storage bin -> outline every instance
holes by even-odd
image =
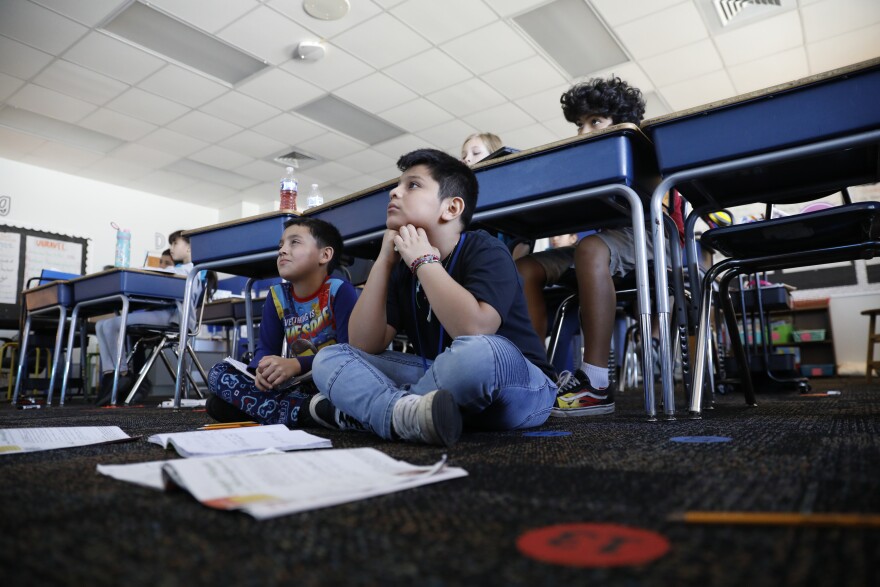
[[[808,377],[829,377],[834,375],[834,364],[804,364],[800,366],[801,375]]]
[[[801,353],[799,347],[789,346],[777,346],[772,349],[773,355],[790,355],[794,357],[794,364],[795,368],[799,368],[801,361]]]
[[[811,330],[798,330],[793,332],[794,342],[800,342],[823,341],[825,340],[826,329],[813,329]]]
[[[790,322],[784,321],[776,321],[771,323],[771,340],[772,344],[784,344],[790,342],[793,330],[793,326]]]

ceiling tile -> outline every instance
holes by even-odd
[[[382,68],[401,60],[407,56],[422,52],[430,47],[429,43],[419,35],[389,14],[381,14],[341,34],[334,39],[334,43],[351,53],[361,58],[374,67]]]
[[[305,141],[297,141],[296,145],[309,153],[327,160],[335,160],[339,158],[356,152],[363,149],[365,145],[358,141],[340,135],[332,132],[326,132],[326,133]]]
[[[805,6],[800,10],[806,42],[815,42],[844,33],[860,29],[866,26],[880,22],[880,3],[876,0],[851,0],[847,2],[845,8],[841,6],[840,0],[827,0]]]
[[[566,80],[553,65],[541,56],[537,55],[520,62],[483,75],[482,79],[509,99],[515,99],[564,84]]]
[[[200,110],[244,127],[249,127],[264,121],[279,114],[279,110],[260,101],[237,92],[229,92],[200,107]]]
[[[379,171],[383,171],[387,174],[396,170],[396,159],[372,149],[368,149],[340,158],[336,161],[346,166],[366,174],[374,174]]]
[[[148,174],[131,184],[132,189],[139,189],[145,191],[156,193],[161,193],[174,192],[185,188],[191,186],[197,182],[195,179],[172,172],[162,170],[158,170]]]
[[[187,158],[223,169],[232,169],[247,164],[254,159],[231,150],[217,146],[210,146],[203,150],[192,154]]]
[[[399,4],[405,0],[372,0],[377,4],[381,6],[386,9],[388,9]]]
[[[125,182],[141,178],[154,170],[146,166],[140,165],[110,157],[106,157],[85,168],[80,174],[90,178],[113,183]]]
[[[738,94],[746,93],[805,77],[810,75],[806,52],[802,46],[794,49],[728,68],[729,73]]]
[[[418,133],[418,136],[435,145],[447,152],[458,156],[460,148],[466,137],[476,132],[480,132],[484,130],[471,125],[461,120],[456,119],[429,129],[426,129]]]
[[[99,153],[93,152],[50,141],[46,142],[32,151],[23,161],[29,162],[67,173],[73,173],[96,162],[105,156]]]
[[[874,25],[814,43],[808,43],[807,50],[812,74],[831,70],[865,60],[878,57],[880,50],[878,46],[878,39],[880,39],[880,25]]]
[[[154,168],[160,168],[178,159],[177,155],[148,147],[135,143],[128,143],[113,151],[111,155],[114,158],[139,164]]]
[[[101,108],[83,119],[79,124],[87,128],[129,141],[134,141],[143,137],[150,132],[156,129],[155,125],[105,108]]]
[[[216,97],[228,91],[228,87],[208,79],[198,74],[174,65],[170,64],[138,84],[140,88],[165,97],[194,108],[199,106]]]
[[[222,140],[242,130],[239,126],[229,123],[218,118],[199,111],[193,111],[181,117],[166,126],[168,128],[211,143]]]
[[[429,95],[428,99],[457,116],[463,116],[501,103],[505,101],[504,97],[480,79],[474,78],[444,89]]]
[[[218,201],[236,194],[238,190],[230,187],[211,182],[203,181],[197,181],[192,184],[174,192],[176,199],[182,199],[191,203],[209,206],[213,206],[214,202]]]
[[[227,0],[211,3],[210,8],[205,5],[204,0],[150,0],[150,4],[204,31],[214,33],[237,19],[259,5],[256,0]]]
[[[96,109],[95,105],[89,103],[34,84],[27,84],[13,95],[7,102],[11,105],[42,114],[68,122],[77,122],[90,112]]]
[[[537,121],[513,103],[506,102],[502,104],[464,117],[465,122],[481,131],[491,132],[498,134],[533,124]]]
[[[270,0],[265,3],[288,16],[296,22],[324,39],[328,39],[378,14],[381,10],[376,4],[368,0],[359,0],[355,2],[350,2],[350,10],[342,19],[328,21],[316,18],[307,14],[303,8],[304,1],[300,0]]]
[[[503,17],[507,17],[517,15],[522,12],[525,12],[538,6],[548,3],[549,0],[483,0],[497,13]]]
[[[151,93],[137,88],[131,88],[117,98],[108,103],[105,107],[159,125],[164,125],[189,111],[188,107]]]
[[[0,34],[26,44],[30,46],[56,55],[69,47],[76,41],[88,32],[87,28],[67,18],[34,3],[20,1],[5,1],[0,8]]]
[[[319,165],[309,168],[308,173],[311,177],[319,179],[321,181],[311,182],[320,184],[335,183],[361,175],[359,172],[333,161],[329,161]],[[301,194],[306,192],[307,187],[306,182],[301,182]]]
[[[94,32],[89,34],[64,54],[64,58],[114,78],[130,84],[135,84],[162,67],[166,62],[142,50],[112,38],[102,33]]]
[[[736,95],[735,89],[726,71],[722,70],[702,76],[661,88],[660,93],[673,110],[682,110]]]
[[[403,155],[417,149],[426,148],[433,148],[437,147],[424,139],[411,134],[407,134],[372,146],[373,149],[392,158],[396,162]]]
[[[541,124],[547,128],[550,133],[557,137],[557,140],[570,137],[577,135],[577,129],[575,125],[567,121],[560,113],[560,116],[542,122]]]
[[[420,94],[426,94],[470,78],[472,75],[468,70],[453,59],[438,49],[432,49],[386,68],[388,75]]]
[[[274,68],[238,86],[238,90],[283,110],[288,110],[311,101],[316,98],[325,94],[323,90],[281,69]]]
[[[0,36],[0,71],[4,72],[24,80],[28,80],[53,60],[52,56],[7,38]]]
[[[222,146],[254,158],[262,158],[278,154],[288,149],[289,145],[250,130],[245,130],[219,143]]]
[[[326,54],[324,58],[317,62],[293,59],[283,64],[281,68],[325,90],[330,91],[373,73],[375,69],[341,49],[326,42]]]
[[[453,38],[497,20],[497,15],[483,3],[470,0],[445,0],[441,3],[434,0],[409,0],[393,8],[390,12],[435,44],[440,44]]]
[[[654,89],[654,85],[651,80],[637,63],[632,61],[615,66],[606,70],[602,70],[592,73],[593,76],[607,79],[612,76],[619,77],[630,85],[639,89],[644,93]]]
[[[388,177],[379,177],[365,174],[356,176],[348,180],[338,181],[337,185],[343,189],[348,191],[349,194],[353,194],[374,186],[383,183],[389,179]]]
[[[161,128],[137,141],[139,144],[168,152],[183,157],[188,155],[207,146],[207,142],[165,128]]]
[[[250,163],[236,168],[234,172],[256,179],[267,182],[278,182],[285,174],[284,166],[276,163],[271,163],[259,160],[255,160]],[[278,198],[278,183],[273,183],[274,191],[274,197]]]
[[[119,7],[129,0],[90,0],[86,2],[72,2],[69,0],[34,0],[39,4],[70,18],[87,26],[92,27],[103,21],[106,17],[112,13]]]
[[[610,26],[615,26],[641,18],[687,0],[628,0],[624,2],[617,0],[590,0],[598,12]]]
[[[19,160],[48,141],[35,136],[24,133],[20,133],[4,127],[0,126],[0,157],[8,158],[14,160]]]
[[[667,114],[672,111],[657,93],[652,91],[645,94],[646,108],[643,120],[645,120]]]
[[[505,22],[497,22],[445,43],[442,48],[476,74],[481,74],[525,59],[533,55],[534,51],[528,42],[509,24]],[[496,47],[500,50],[475,50],[475,47]]]
[[[747,62],[801,45],[803,41],[800,19],[797,11],[792,10],[786,13],[715,36],[715,43],[725,63],[729,66]]]
[[[0,72],[0,100],[4,100],[14,93],[16,90],[24,85],[24,81],[9,75]]]
[[[57,59],[32,80],[40,85],[77,98],[99,105],[103,104],[117,96],[129,87],[126,84],[70,62]]]
[[[617,36],[631,55],[638,59],[651,57],[690,44],[707,37],[708,33],[697,9],[693,3],[687,1],[632,22],[616,27]]]
[[[397,126],[410,132],[418,131],[450,120],[452,115],[425,99],[419,98],[384,111],[379,112],[380,116]]]
[[[504,145],[523,150],[546,144],[558,140],[558,137],[541,124],[533,124],[525,127],[504,133],[504,135],[500,137]]]
[[[538,121],[542,121],[559,118],[563,118],[560,101],[561,95],[569,88],[569,84],[563,84],[516,100],[515,103],[527,113]]]
[[[376,73],[350,84],[335,91],[334,94],[369,112],[373,112],[395,106],[415,98],[416,94],[382,73]]]
[[[314,38],[313,34],[280,13],[265,6],[261,6],[219,31],[217,36],[269,63],[277,65],[291,59],[293,50],[300,41]]]
[[[288,145],[292,145],[327,132],[327,129],[311,122],[295,114],[288,113],[284,113],[276,117],[265,122],[255,126],[253,130],[261,134],[275,139]]]
[[[705,39],[693,44],[653,57],[642,59],[639,63],[656,86],[660,86],[672,84],[723,68],[723,64],[717,50],[711,40]]]

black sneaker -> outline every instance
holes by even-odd
[[[605,389],[598,390],[592,387],[586,375],[582,370],[578,369],[573,373],[566,371],[561,374],[558,383],[559,387],[555,404],[551,411],[551,417],[577,417],[610,414],[615,412],[615,404],[613,396],[615,389],[613,384]]]
[[[424,395],[405,395],[394,404],[392,415],[392,425],[394,432],[403,440],[450,447],[457,442],[461,434],[463,425],[460,409],[449,391],[440,389]]]
[[[313,396],[309,402],[309,414],[314,422],[323,427],[334,430],[348,430],[367,431],[366,427],[360,422],[337,409],[331,403],[328,397],[319,393]]]
[[[103,407],[109,405],[111,397],[113,382],[113,372],[102,374],[95,404],[99,407]]]

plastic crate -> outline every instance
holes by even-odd
[[[789,322],[785,321],[771,322],[771,340],[772,344],[785,344],[790,342],[793,330],[793,325]]]
[[[830,377],[834,375],[834,364],[802,364],[800,367],[801,375],[808,377]]]
[[[797,330],[793,332],[793,338],[795,342],[825,341],[826,329],[813,329],[811,330]]]

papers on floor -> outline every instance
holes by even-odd
[[[31,452],[130,440],[130,436],[125,433],[117,426],[86,426],[82,427],[50,427],[7,429],[0,429],[0,454],[9,454],[25,452]]]
[[[299,453],[277,453],[196,459],[183,459],[126,465],[98,466],[98,472],[119,479],[157,488],[170,482],[185,489],[206,507],[225,510],[240,510],[260,520],[356,501],[420,486],[467,476],[467,472],[460,468],[447,466],[445,457],[431,466],[417,466],[394,459],[371,447]]]
[[[180,408],[188,408],[205,407],[206,405],[207,399],[198,399],[180,398]],[[174,399],[170,399],[164,401],[160,403],[159,408],[174,408]]]
[[[157,434],[149,437],[148,441],[165,447],[173,446],[182,457],[196,457],[255,453],[269,449],[285,451],[307,449],[332,448],[331,440],[318,437],[301,430],[291,430],[282,424],[273,425],[172,433]]]

